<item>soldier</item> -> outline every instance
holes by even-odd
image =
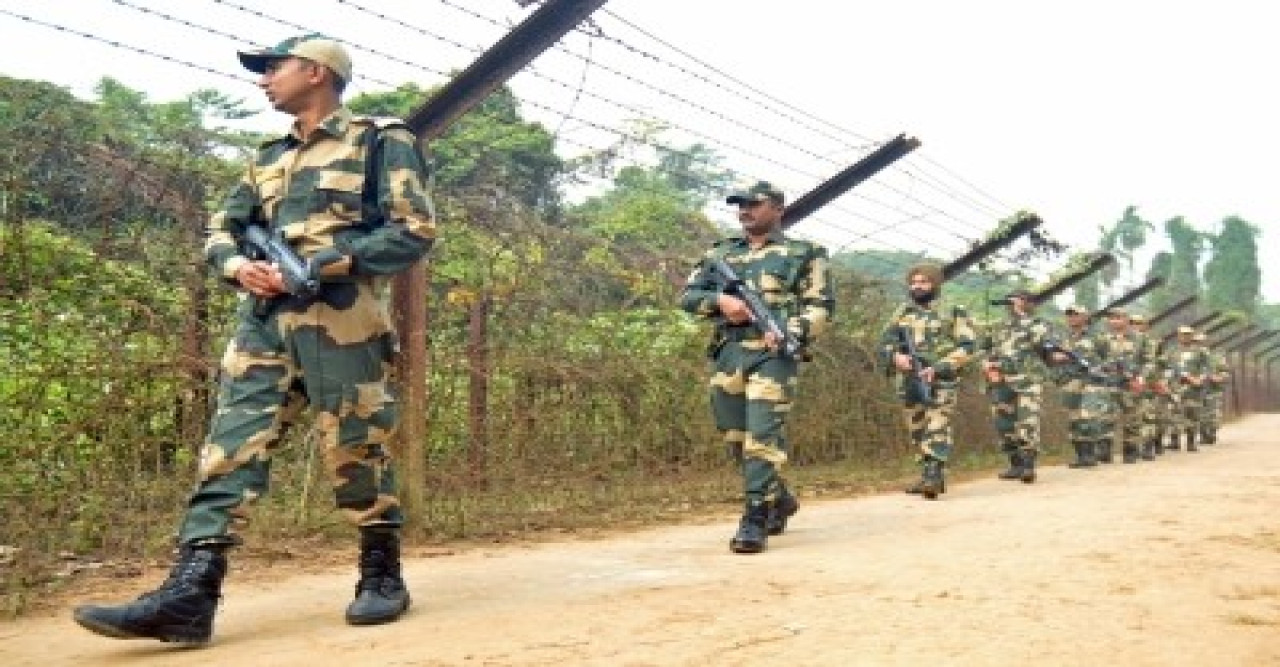
[[[1141,448],[1140,458],[1150,461],[1163,454],[1160,420],[1160,404],[1168,390],[1163,375],[1166,369],[1161,354],[1159,340],[1149,333],[1150,327],[1144,315],[1132,313],[1129,317],[1131,328],[1138,340],[1139,356],[1147,373],[1144,379],[1144,389],[1138,394],[1136,415],[1139,422],[1139,440]]]
[[[1078,362],[1065,364],[1060,367],[1058,376],[1062,385],[1062,401],[1068,413],[1068,433],[1076,458],[1067,466],[1076,470],[1097,467],[1097,453],[1102,435],[1102,424],[1110,407],[1109,391],[1100,380],[1099,374],[1106,352],[1105,346],[1090,329],[1090,311],[1082,306],[1073,304],[1064,309],[1068,332],[1062,345],[1077,357]]]
[[[898,308],[881,334],[879,352],[882,363],[897,373],[899,394],[904,402],[904,416],[911,441],[917,451],[917,460],[922,466],[922,479],[907,489],[908,493],[919,494],[932,500],[945,491],[944,468],[954,442],[951,423],[956,403],[958,374],[975,352],[975,335],[972,321],[962,306],[944,309],[938,303],[943,281],[943,270],[935,264],[920,264],[909,269],[906,276],[909,301]]]
[[[1177,439],[1176,432],[1176,416],[1180,409],[1178,401],[1179,397],[1173,382],[1173,365],[1170,354],[1170,348],[1162,338],[1151,334],[1149,324],[1145,324],[1143,331],[1149,336],[1148,344],[1153,366],[1153,423],[1151,433],[1157,455],[1174,450]]]
[[[1177,330],[1177,341],[1169,355],[1171,369],[1172,389],[1177,395],[1177,409],[1174,421],[1174,432],[1171,439],[1171,448],[1180,449],[1179,436],[1185,439],[1187,451],[1197,451],[1196,440],[1204,402],[1204,389],[1209,371],[1208,358],[1203,349],[1197,347],[1194,342],[1195,328],[1181,325]]]
[[[411,601],[400,572],[398,532],[403,520],[386,443],[399,418],[389,374],[398,343],[388,311],[389,279],[424,257],[436,235],[423,162],[411,131],[404,125],[353,116],[341,102],[341,92],[353,75],[349,55],[337,41],[314,34],[291,38],[268,50],[238,53],[243,66],[261,75],[258,83],[275,109],[295,117],[290,133],[264,144],[209,225],[205,256],[216,275],[241,292],[236,327],[222,359],[218,403],[200,459],[200,478],[180,525],[178,559],[165,583],[131,603],[117,606],[81,606],[74,619],[93,632],[116,638],[150,638],[189,645],[209,642],[230,546],[241,543],[233,528],[247,522],[251,503],[267,492],[271,455],[305,404],[312,405],[337,506],[360,531],[359,578],[355,598],[346,609],[346,621],[359,626],[396,620]],[[245,255],[238,242],[248,225],[262,225],[283,236],[320,287],[315,297],[289,295],[277,266]]]
[[[1033,359],[1044,361],[1045,343],[1050,334],[1049,324],[1034,315],[1036,296],[1028,290],[1018,289],[999,302],[1008,304],[1010,317],[995,330],[985,346],[987,356],[983,366],[995,429],[1000,437],[1002,451],[1008,455],[1010,467],[999,474],[999,478],[1030,483],[1036,481],[1035,465],[1040,443],[1040,420],[1042,401],[1042,370],[1033,366]],[[1067,358],[1060,352],[1053,352],[1055,362],[1062,362]]]
[[[785,421],[794,398],[799,361],[807,357],[806,350],[828,326],[834,303],[826,249],[816,243],[784,237],[781,224],[785,195],[767,182],[758,182],[746,191],[728,196],[726,203],[736,205],[744,234],[717,241],[694,269],[683,291],[681,305],[688,312],[717,321],[709,353],[711,361],[710,393],[715,424],[744,479],[745,510],[729,548],[736,553],[757,553],[765,550],[768,536],[784,532],[787,518],[795,513],[799,504],[779,473],[791,451],[785,437]],[[744,286],[762,297],[774,320],[799,342],[801,352],[793,356],[781,353],[782,341],[753,321],[744,300],[727,293],[725,279],[710,267],[715,259],[723,259],[744,282]]]
[[[1106,352],[1103,363],[1111,398],[1111,407],[1103,424],[1099,461],[1109,464],[1113,459],[1113,451],[1118,429],[1123,462],[1127,464],[1137,463],[1140,455],[1140,425],[1138,411],[1138,395],[1146,390],[1145,379],[1149,371],[1142,357],[1144,341],[1130,330],[1129,317],[1123,309],[1114,308],[1105,313],[1107,330],[1101,337],[1106,347]]]
[[[1230,367],[1224,354],[1207,346],[1206,335],[1202,332],[1197,332],[1193,337],[1193,341],[1205,352],[1208,371],[1207,382],[1204,393],[1204,404],[1200,424],[1200,443],[1205,444],[1216,444],[1218,430],[1221,424],[1225,386],[1230,377]]]

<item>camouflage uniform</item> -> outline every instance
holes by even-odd
[[[1198,433],[1204,401],[1205,387],[1209,366],[1208,357],[1204,350],[1190,342],[1179,339],[1170,352],[1171,373],[1172,379],[1171,388],[1177,395],[1176,403],[1177,407],[1174,417],[1173,448],[1179,449],[1179,436],[1185,439],[1188,451],[1196,451],[1196,437]]]
[[[1163,356],[1159,339],[1148,332],[1137,332],[1140,355],[1144,365],[1144,387],[1138,395],[1137,418],[1139,422],[1139,439],[1142,447],[1141,456],[1144,460],[1152,460],[1163,453],[1162,437],[1163,433],[1164,405],[1168,399],[1161,391],[1162,387],[1168,388],[1165,380],[1167,365]]]
[[[785,357],[769,350],[759,329],[753,324],[733,325],[723,320],[716,302],[723,286],[707,260],[723,258],[752,290],[761,295],[778,322],[786,322],[786,328],[805,345],[812,343],[828,326],[834,303],[825,249],[813,242],[787,238],[776,230],[762,247],[752,250],[745,235],[719,240],[690,275],[682,295],[681,307],[688,312],[718,321],[709,350],[711,402],[715,423],[735,461],[740,465],[744,481],[744,493],[748,504],[771,503],[786,491],[779,471],[788,459],[790,448],[785,436],[785,420],[793,405],[799,359]]]
[[[1140,454],[1140,417],[1138,413],[1139,396],[1129,388],[1132,380],[1145,377],[1148,370],[1143,365],[1142,352],[1145,341],[1132,331],[1106,332],[1101,337],[1107,347],[1103,365],[1111,406],[1102,424],[1100,461],[1108,463],[1112,461],[1112,448],[1118,438],[1120,443],[1124,463],[1136,463]]]
[[[975,352],[976,338],[972,320],[962,306],[946,307],[933,302],[926,305],[908,302],[897,309],[881,333],[879,351],[881,361],[893,372],[893,354],[903,352],[899,339],[899,330],[905,331],[910,337],[921,364],[934,370],[934,381],[929,385],[932,400],[926,403],[913,396],[907,389],[907,376],[900,371],[896,372],[898,395],[904,402],[903,414],[911,442],[917,450],[917,460],[926,468],[923,480],[907,491],[933,497],[946,488],[939,478],[936,488],[926,488],[925,483],[932,474],[927,468],[936,462],[940,469],[947,461],[953,446],[952,421],[957,399],[958,373]]]
[[[995,429],[999,436],[1002,451],[1009,455],[1012,468],[1001,476],[1007,479],[1023,478],[1021,471],[1030,469],[1040,446],[1040,423],[1042,403],[1042,368],[1033,367],[1033,359],[1040,359],[1046,338],[1050,335],[1049,325],[1037,316],[1011,313],[1010,318],[996,327],[986,345],[989,362],[994,363],[999,373],[998,379],[987,378],[987,391]]]
[[[295,131],[266,143],[209,225],[205,256],[216,274],[233,285],[237,269],[246,261],[235,240],[258,215],[305,259],[318,267],[323,288],[316,299],[303,300],[285,295],[268,301],[265,317],[255,310],[258,298],[242,296],[236,329],[222,359],[218,404],[200,460],[200,483],[192,496],[179,535],[181,543],[231,543],[233,524],[245,522],[250,504],[267,492],[271,453],[305,404],[315,408],[317,432],[338,507],[358,526],[398,526],[402,521],[387,444],[399,414],[390,376],[397,340],[388,311],[389,278],[422,258],[436,236],[432,208],[425,185],[425,170],[412,133],[401,124],[379,129],[373,119],[355,117],[343,106],[324,119],[305,143]],[[369,138],[378,136],[377,216],[362,211]]]
[[[250,506],[268,490],[271,454],[306,405],[315,408],[317,432],[338,505],[360,529],[359,581],[345,615],[348,624],[368,625],[395,621],[411,604],[401,573],[398,526],[403,522],[385,444],[398,419],[389,376],[397,344],[387,305],[389,277],[422,259],[436,235],[431,204],[425,188],[425,168],[411,132],[403,124],[353,117],[339,99],[352,73],[350,58],[340,43],[317,33],[292,37],[271,48],[237,54],[246,68],[263,76],[258,82],[276,106],[297,118],[290,134],[264,144],[209,225],[204,255],[216,274],[229,284],[256,293],[272,292],[281,282],[267,262],[283,263],[279,257],[249,257],[241,246],[251,225],[288,246],[305,264],[298,279],[316,283],[315,296],[279,294],[267,298],[242,294],[235,330],[222,359],[217,408],[199,461],[200,477],[179,530],[180,551],[167,579],[155,589],[123,605],[82,605],[74,611],[76,622],[97,634],[120,639],[146,638],[195,645],[210,641],[231,545],[239,542],[232,530],[247,520]],[[312,127],[312,114],[326,114]]]
[[[1204,444],[1215,444],[1221,423],[1225,393],[1225,380],[1230,374],[1230,367],[1224,354],[1205,347],[1207,367],[1210,375],[1220,375],[1225,378],[1221,381],[1206,380],[1207,384],[1204,394],[1204,404],[1200,424],[1200,441]]]
[[[1171,439],[1175,439],[1175,419],[1179,408],[1177,389],[1173,375],[1172,364],[1169,348],[1162,340],[1152,336],[1150,350],[1154,373],[1153,377],[1159,384],[1156,389],[1153,401],[1153,416],[1152,435],[1157,455],[1172,447]]]
[[[1068,465],[1073,468],[1087,468],[1097,466],[1096,455],[1103,432],[1102,425],[1110,409],[1109,390],[1091,370],[1101,368],[1106,352],[1105,343],[1086,326],[1071,330],[1062,342],[1064,347],[1082,360],[1089,368],[1084,368],[1077,364],[1067,363],[1058,368],[1056,375],[1062,388],[1062,401],[1068,415],[1068,436],[1077,458]]]

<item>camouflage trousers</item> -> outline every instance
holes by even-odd
[[[722,435],[731,456],[741,469],[746,500],[750,503],[775,500],[782,489],[781,469],[788,459],[790,450],[785,435],[786,418],[792,406],[798,374],[798,361],[791,359],[781,358],[765,349],[753,349],[747,346],[764,346],[758,340],[744,343],[727,342],[716,351],[711,363],[710,394],[715,425]]]
[[[1040,447],[1040,425],[1042,402],[1042,387],[1040,383],[1020,375],[1005,375],[1001,382],[989,383],[987,390],[994,426],[999,437],[1002,451],[1011,453],[1020,450],[1038,451]]]
[[[262,320],[251,314],[249,300],[241,303],[238,325],[222,359],[217,405],[200,459],[200,480],[191,498],[178,535],[181,544],[234,543],[233,530],[248,521],[250,506],[268,491],[272,453],[308,405],[314,410],[316,436],[333,488],[337,507],[357,526],[399,526],[402,522],[391,461],[385,446],[398,418],[398,404],[392,392],[390,374],[397,343],[383,298],[370,283],[342,284],[326,291],[326,300],[307,305],[285,302]]]
[[[1139,396],[1125,388],[1108,387],[1106,391],[1109,397],[1110,407],[1102,423],[1102,438],[1121,445],[1137,446],[1141,444],[1140,437],[1141,427],[1138,409],[1139,403]]]
[[[957,401],[957,391],[954,385],[937,383],[932,387],[934,400],[931,404],[909,403],[904,406],[903,413],[911,444],[917,449],[919,459],[933,458],[946,463],[951,452],[953,440],[952,421]]]
[[[1225,393],[1221,391],[1212,391],[1205,395],[1201,418],[1202,432],[1213,433],[1217,431],[1221,425]]]
[[[1063,404],[1067,411],[1069,440],[1074,444],[1093,444],[1100,440],[1103,434],[1103,423],[1110,410],[1110,397],[1107,388],[1094,384],[1087,384],[1082,381],[1073,381],[1064,388]]]
[[[1155,433],[1154,437],[1163,439],[1167,435],[1177,432],[1175,424],[1180,405],[1177,395],[1172,393],[1156,394],[1154,403],[1155,407]]]
[[[1154,442],[1160,435],[1160,408],[1159,403],[1162,397],[1148,390],[1138,395],[1136,411],[1139,428],[1138,437],[1140,443]]]
[[[1198,431],[1204,407],[1204,400],[1198,389],[1193,389],[1179,394],[1176,410],[1172,422],[1176,433],[1183,434]]]

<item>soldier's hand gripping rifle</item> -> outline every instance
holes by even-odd
[[[801,346],[797,339],[776,321],[760,295],[749,287],[744,282],[723,258],[714,258],[710,264],[710,268],[721,277],[721,292],[741,299],[745,303],[752,322],[762,334],[771,334],[778,343],[779,353],[785,357],[794,357],[800,352]]]
[[[933,404],[933,393],[929,383],[925,381],[921,374],[928,366],[920,356],[917,351],[908,327],[899,325],[897,329],[898,351],[910,357],[911,361],[911,368],[905,379],[904,389],[907,402],[928,405]]]
[[[1046,336],[1043,340],[1041,345],[1043,352],[1046,356],[1057,353],[1067,357],[1067,363],[1072,364],[1077,370],[1087,376],[1095,375],[1095,371],[1091,364],[1077,353],[1067,348],[1063,344],[1052,338]]]
[[[320,292],[320,281],[315,277],[312,267],[295,252],[281,236],[272,233],[259,224],[247,224],[242,239],[247,255],[251,259],[270,262],[280,271],[285,288],[285,293],[301,299],[309,299],[314,297]],[[259,317],[265,317],[270,308],[269,300],[257,296],[257,301],[254,307],[254,313]]]

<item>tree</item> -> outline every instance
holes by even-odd
[[[1147,239],[1147,233],[1155,229],[1153,224],[1136,215],[1137,206],[1129,205],[1120,217],[1109,228],[1100,226],[1101,236],[1099,242],[1100,249],[1111,253],[1124,263],[1127,274],[1132,274],[1133,267],[1134,251],[1143,246]],[[1091,308],[1097,308],[1096,298],[1099,282],[1110,287],[1120,274],[1120,261],[1103,269],[1097,278],[1091,278],[1088,282],[1093,284],[1095,303],[1086,305]]]
[[[1255,314],[1260,303],[1261,271],[1258,264],[1257,241],[1260,232],[1259,228],[1237,217],[1232,216],[1225,219],[1218,234],[1210,239],[1211,257],[1205,267],[1206,297],[1209,306],[1216,309],[1240,311],[1251,316]]]
[[[1147,272],[1146,279],[1160,278],[1164,280],[1165,288],[1155,290],[1148,298],[1148,309],[1151,314],[1161,313],[1175,303],[1186,296],[1177,293],[1170,288],[1173,257],[1170,252],[1160,252],[1153,256]]]
[[[1171,259],[1166,289],[1180,298],[1201,294],[1201,282],[1199,272],[1199,261],[1204,248],[1204,235],[1189,225],[1182,216],[1177,216],[1165,222],[1165,231],[1172,245]]]
[[[554,136],[539,123],[524,120],[520,113],[518,100],[508,87],[502,86],[462,117],[428,148],[436,181],[443,191],[456,191],[480,187],[489,195],[498,196],[549,219],[558,217],[561,203],[558,185],[564,171],[564,163],[555,152]],[[350,100],[348,106],[357,114],[405,118],[435,92],[406,82],[393,91],[362,94]]]

